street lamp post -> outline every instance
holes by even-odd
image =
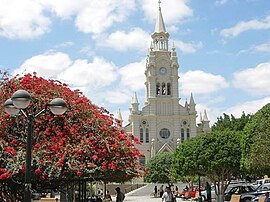
[[[56,115],[60,115],[65,113],[67,109],[67,105],[65,101],[61,98],[57,98],[53,99],[50,103],[46,104],[46,107],[36,114],[31,114],[33,113],[28,114],[24,111],[29,105],[31,101],[31,97],[29,93],[27,91],[23,90],[18,90],[4,103],[4,107],[6,112],[11,115],[17,115],[20,111],[27,119],[27,125],[28,123],[27,130],[26,151],[25,174],[24,200],[24,202],[31,202],[31,171],[32,165],[31,167],[32,155],[32,136],[34,128],[34,122],[35,118],[44,112],[49,108],[52,113]]]

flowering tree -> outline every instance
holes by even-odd
[[[59,81],[45,79],[34,75],[28,74],[22,77],[7,78],[1,80],[1,91],[0,100],[2,104],[18,89],[23,89],[28,91],[32,97],[32,101],[26,112],[35,114],[45,108],[47,103],[54,98],[59,97],[63,98],[68,103],[68,111],[63,115],[54,115],[48,112],[41,115],[34,121],[34,131],[32,145],[32,154],[33,164],[32,181],[33,187],[39,187],[40,183],[56,182],[61,182],[83,177],[89,178],[95,180],[102,180],[108,182],[115,182],[126,181],[139,175],[139,170],[138,157],[141,155],[135,145],[140,142],[132,135],[125,134],[121,127],[120,121],[114,118],[108,111],[93,104],[77,90],[73,91]],[[2,192],[5,192],[5,197],[16,198],[15,195],[21,196],[25,166],[26,132],[26,118],[23,116],[11,116],[3,112],[3,106],[0,110],[0,179]]]

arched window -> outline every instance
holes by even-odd
[[[166,87],[165,83],[162,83],[162,95],[166,95]]]
[[[170,131],[166,128],[164,128],[160,130],[160,136],[162,139],[166,139],[170,137]]]
[[[144,140],[143,135],[143,128],[140,128],[140,142],[143,143],[143,138]]]
[[[150,129],[146,128],[146,135],[145,142],[148,143],[149,143],[149,130]]]
[[[167,95],[171,95],[171,87],[170,83],[167,83]]]
[[[184,130],[185,129],[181,128],[181,142],[184,142],[185,138],[184,137]]]
[[[160,87],[160,83],[157,83],[156,88],[156,95],[160,96],[158,95],[162,94],[159,92],[161,91]]]
[[[191,138],[190,137],[190,131],[188,127],[187,129],[187,139]]]

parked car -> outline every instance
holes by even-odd
[[[230,201],[232,193],[233,194],[241,194],[243,193],[255,191],[256,188],[255,187],[251,185],[236,184],[232,183],[234,184],[230,184],[226,189],[230,191],[225,191],[224,196],[224,200],[226,201]],[[216,199],[216,195],[215,191],[214,186],[211,186],[211,197],[212,199]],[[203,202],[207,200],[207,196],[206,191],[202,191],[201,194]]]
[[[270,178],[265,178],[257,180],[256,180],[255,184],[254,182],[253,185],[258,186],[262,185],[260,184],[265,184],[270,183]]]
[[[212,199],[216,199],[215,187],[212,185],[211,188],[211,197]],[[206,201],[207,199],[207,195],[206,190],[202,191],[201,192],[201,196],[203,201]]]
[[[263,194],[258,196],[257,196],[250,201],[255,202],[259,202],[259,198],[262,196],[265,196],[265,194]]]
[[[267,192],[269,192],[270,190],[270,183],[267,183],[263,184],[259,186],[252,192],[248,192],[241,194],[241,198],[240,201],[243,202],[250,202],[258,196],[263,195]]]
[[[251,192],[255,191],[256,188],[254,186],[248,185],[238,185],[233,187],[227,192],[225,192],[224,196],[224,200],[226,201],[230,201],[232,194],[236,194],[240,195],[244,193]]]

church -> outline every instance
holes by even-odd
[[[179,76],[178,74],[179,66],[176,50],[173,44],[169,51],[169,34],[166,30],[159,1],[159,11],[154,32],[151,36],[152,40],[146,62],[145,75],[145,100],[146,98],[144,105],[140,111],[139,104],[136,93],[134,95],[131,102],[130,113],[128,120],[128,123],[124,128],[127,133],[133,134],[138,138],[141,143],[138,147],[140,151],[145,156],[140,159],[140,163],[143,165],[151,158],[156,155],[163,152],[173,152],[179,144],[188,139],[210,131],[209,121],[205,110],[203,117],[200,114],[200,123],[196,124],[196,119],[197,115],[196,106],[192,93],[188,102],[186,101],[184,106],[180,105],[179,88],[178,84]]]

